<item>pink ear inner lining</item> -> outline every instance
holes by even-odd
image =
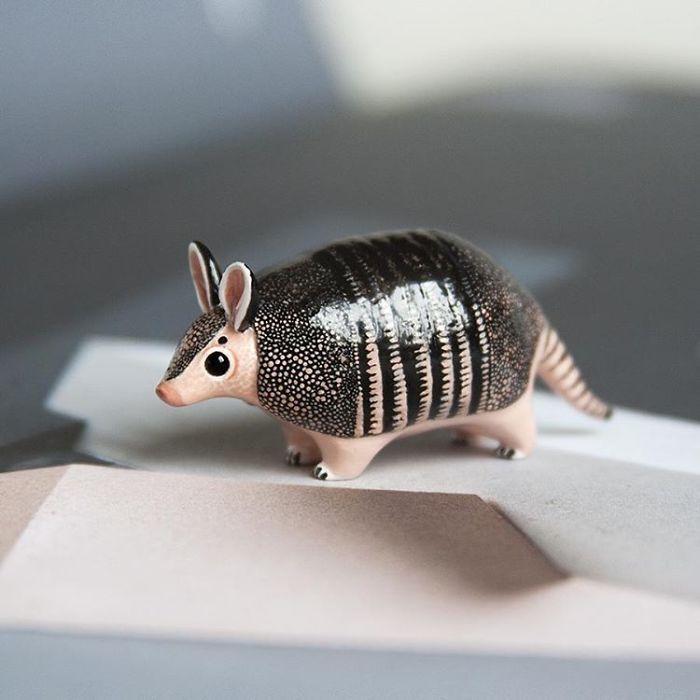
[[[227,315],[233,324],[235,330],[239,330],[244,319],[251,300],[251,287],[250,272],[243,263],[234,263],[225,270],[219,292],[223,292],[222,301]]]

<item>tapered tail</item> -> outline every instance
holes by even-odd
[[[553,391],[561,396],[577,409],[593,417],[601,419],[608,419],[612,416],[613,408],[599,398],[589,389],[573,359],[555,330],[550,325],[546,324],[542,332],[543,338],[543,349],[538,368],[538,375]]]

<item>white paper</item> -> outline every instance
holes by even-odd
[[[359,479],[339,484],[347,488],[386,489],[476,494],[492,503],[541,548],[559,568],[577,575],[700,599],[700,425],[619,409],[611,422],[602,423],[578,414],[557,397],[538,393],[536,400],[540,437],[536,453],[525,461],[509,462],[495,458],[488,452],[450,446],[450,437],[441,430],[395,442],[382,452]],[[152,391],[165,369],[173,348],[167,345],[115,339],[95,339],[85,344],[53,393],[49,404],[53,409],[88,421],[81,449],[116,462],[146,469],[218,476],[238,480],[309,485],[327,489],[337,485],[312,480],[309,468],[289,467],[283,463],[284,445],[275,420],[237,400],[219,399],[177,410],[161,403]]]
[[[505,519],[476,496],[375,490],[259,484],[201,476],[141,472],[93,466],[73,466],[65,472],[0,567],[0,626],[85,632],[233,640],[280,644],[325,645],[608,657],[700,658],[700,605],[562,575]]]

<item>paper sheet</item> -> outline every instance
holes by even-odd
[[[664,593],[700,598],[700,425],[618,409],[611,422],[603,424],[576,413],[557,397],[541,394],[535,396],[540,435],[537,452],[524,462],[504,462],[483,451],[451,447],[449,437],[442,430],[396,442],[382,452],[359,479],[338,485],[313,481],[309,468],[293,468],[283,464],[283,441],[274,419],[236,400],[220,399],[177,410],[164,405],[152,394],[173,349],[167,345],[115,339],[94,339],[84,346],[50,398],[51,408],[89,421],[81,449],[120,463],[156,470],[218,476],[233,480],[308,485],[323,489],[344,488],[382,489],[473,494],[493,503],[533,540],[562,571]]]
[[[243,483],[214,477],[152,473],[93,466],[73,466],[64,474],[0,566],[0,625],[96,632],[321,645],[490,651],[536,654],[679,658],[700,658],[700,606],[562,575],[510,523],[476,496],[468,495]]]

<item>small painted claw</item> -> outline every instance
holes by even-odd
[[[314,464],[318,463],[320,459],[320,455],[311,450],[289,444],[286,449],[285,458],[286,463],[291,466],[300,466]]]
[[[293,466],[299,466],[301,462],[301,452],[297,449],[293,447],[287,447],[286,451],[285,460],[288,465]]]
[[[509,447],[501,446],[496,450],[496,455],[501,458],[509,460],[524,459],[526,456],[524,452]]]
[[[322,462],[321,462],[313,469],[313,476],[319,480],[330,481],[346,480],[354,478],[354,476],[342,476],[332,471],[329,466]]]
[[[318,479],[323,480],[327,480],[329,474],[325,466],[322,462],[314,468],[313,472],[313,476]]]

